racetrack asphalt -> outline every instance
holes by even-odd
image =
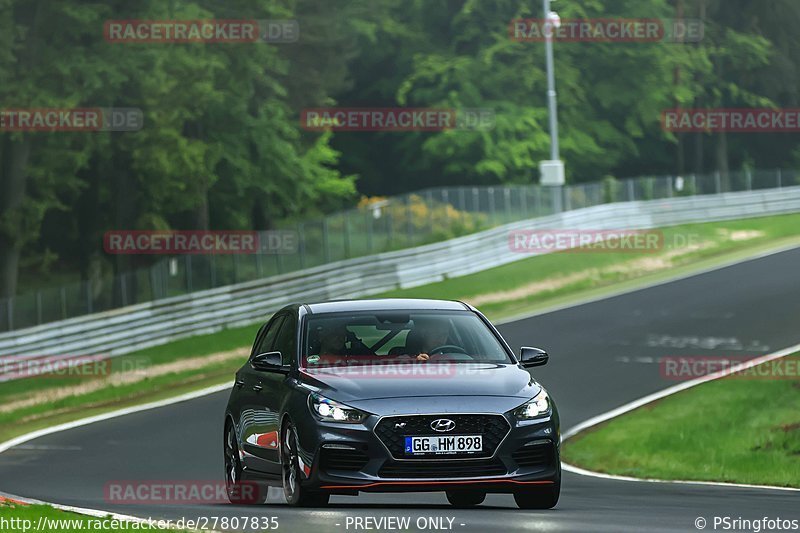
[[[363,494],[357,497],[334,496],[326,509],[297,509],[275,503],[266,506],[200,505],[112,505],[104,500],[104,487],[111,481],[223,480],[221,423],[228,392],[224,392],[96,423],[41,437],[0,454],[0,491],[59,504],[112,511],[146,518],[277,517],[279,531],[366,531],[354,522],[355,518],[410,517],[410,531],[418,530],[417,518],[439,518],[441,531],[697,531],[696,518],[705,518],[707,530],[713,530],[713,517],[800,519],[800,493],[752,488],[649,483],[595,478],[564,472],[561,499],[556,509],[545,511],[517,510],[511,495],[490,495],[478,509],[460,510],[449,507],[443,493]],[[665,356],[758,356],[800,343],[800,249],[794,249],[653,287],[500,325],[500,330],[515,351],[523,344],[546,348],[551,355],[549,366],[534,370],[534,376],[547,387],[559,406],[564,430],[597,415],[677,383],[661,376],[658,359]],[[376,530],[389,530],[375,522],[359,522]]]

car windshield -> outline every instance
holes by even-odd
[[[366,312],[312,316],[307,320],[302,366],[312,368],[328,366],[386,363],[418,362],[422,353],[426,363],[488,363],[511,364],[511,360],[497,338],[477,316],[469,312]]]

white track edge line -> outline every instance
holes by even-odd
[[[13,438],[0,444],[0,453],[4,452],[10,448],[40,437],[51,434],[130,414],[175,404],[231,389],[232,383],[212,386],[161,400],[116,410],[38,430]]]
[[[800,351],[800,343],[773,353],[746,361],[723,370],[694,379],[668,388],[646,396],[586,420],[571,428],[562,435],[562,442],[585,430],[632,411],[653,402],[705,383],[796,353]],[[581,475],[614,480],[642,482],[682,484],[762,489],[800,492],[800,488],[704,481],[684,480],[667,480],[648,478],[640,478],[602,473],[581,468],[562,461],[561,465],[564,470]]]
[[[205,388],[166,399],[121,409],[39,430],[16,437],[0,444],[0,453],[20,444],[43,436],[113,418],[175,404],[231,389],[232,384],[222,384]],[[48,505],[56,509],[96,517],[103,517],[110,516],[117,519],[132,522],[147,523],[147,519],[128,515],[119,514],[104,510],[71,506],[33,499],[0,492],[0,496],[30,504],[37,504]]]

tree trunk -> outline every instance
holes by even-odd
[[[728,155],[727,136],[725,132],[720,132],[717,134],[716,155],[716,161],[717,169],[720,173],[723,192],[732,190],[730,179],[728,159]]]
[[[21,237],[22,229],[20,225],[22,218],[21,209],[25,194],[27,175],[27,167],[31,146],[31,138],[25,135],[21,140],[12,141],[7,138],[0,141],[0,297],[15,296],[18,279],[18,270],[21,248],[24,243]]]
[[[208,197],[208,192],[206,189],[203,193],[203,200],[192,210],[191,217],[192,229],[208,231],[210,227],[210,219]]]

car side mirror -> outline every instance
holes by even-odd
[[[520,351],[520,362],[523,367],[527,368],[545,365],[549,360],[549,354],[545,351],[539,348],[531,347],[522,347]]]
[[[282,371],[283,369],[281,352],[275,351],[258,354],[251,359],[251,365],[255,370],[266,371]]]

